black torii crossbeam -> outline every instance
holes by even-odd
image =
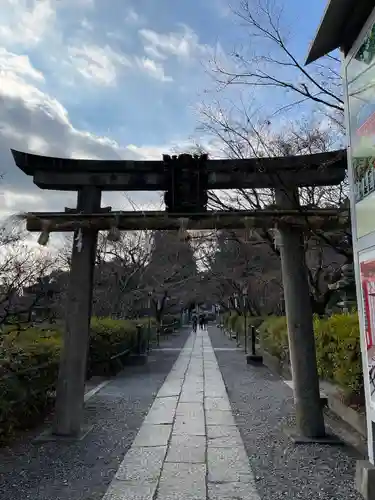
[[[67,159],[48,157],[11,150],[17,166],[26,174],[33,177],[34,184],[43,189],[66,190],[76,191],[79,187],[96,185],[103,191],[163,191],[167,188],[165,180],[165,161],[94,160],[80,159]],[[278,185],[319,186],[337,185],[344,179],[346,166],[346,149],[331,152],[289,157],[208,160],[206,166],[208,174],[208,189],[228,189],[273,188]]]
[[[297,187],[337,185],[344,180],[346,172],[346,150],[302,156],[235,160],[206,160],[204,167],[207,174],[207,189],[229,189],[268,188],[275,189],[280,202],[277,210],[212,212],[196,213],[132,212],[111,212],[110,207],[101,208],[101,191],[162,191],[167,189],[166,172],[166,161],[183,161],[184,168],[197,159],[187,155],[172,158],[166,157],[161,161],[109,161],[53,158],[11,150],[15,163],[25,174],[33,177],[33,182],[42,189],[78,191],[77,208],[69,208],[60,213],[27,213],[27,228],[31,231],[53,232],[58,231],[74,231],[70,278],[67,301],[66,322],[57,389],[56,410],[52,434],[65,438],[77,437],[81,434],[86,368],[90,326],[93,276],[98,231],[116,227],[127,230],[146,229],[179,229],[181,222],[189,229],[272,227],[277,222],[286,245],[292,241],[298,245],[304,227],[331,228],[340,226],[347,213],[334,210],[311,210],[300,208]],[[325,430],[320,401],[319,388],[312,327],[312,312],[308,309],[309,289],[304,265],[304,254],[300,249],[297,259],[288,261],[284,267],[289,276],[283,276],[289,329],[298,349],[291,345],[294,376],[299,379],[297,403],[297,415],[303,415],[300,431],[311,437],[321,437]],[[291,296],[295,290],[307,309],[302,313]],[[279,192],[283,189],[296,199],[284,199]],[[285,252],[281,252],[283,263],[285,259]]]

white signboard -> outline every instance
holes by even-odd
[[[363,330],[364,342],[361,344],[365,346],[366,352],[366,364],[363,368],[368,370],[370,403],[375,409],[375,249],[360,253],[359,262],[362,300]]]
[[[363,42],[348,64],[346,71],[347,80],[349,129],[354,188],[355,192],[357,239],[375,231],[375,219],[374,215],[375,205],[375,24],[367,34]]]
[[[365,387],[369,461],[374,464],[374,439],[373,430],[375,422],[375,15],[373,19],[369,20],[369,24],[363,31],[345,60],[346,111],[349,148],[348,152],[349,170],[349,179],[351,183],[351,204],[354,259],[356,274],[358,305],[360,319],[362,362]]]

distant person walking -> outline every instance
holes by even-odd
[[[192,321],[193,331],[196,332],[197,330],[198,319],[196,315],[194,314],[192,317]]]
[[[200,314],[199,319],[199,325],[201,329],[205,329],[205,316],[204,314]]]

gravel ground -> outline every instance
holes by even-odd
[[[255,367],[246,364],[244,353],[239,351],[215,351],[236,420],[244,442],[256,479],[258,492],[262,500],[292,499],[315,500],[346,500],[351,499],[364,500],[354,489],[354,472],[356,460],[363,458],[352,448],[345,446],[293,445],[282,429],[287,425],[294,426],[294,406],[292,390],[276,375],[272,374],[265,366]],[[234,348],[234,341],[226,338],[222,332],[214,327],[210,327],[209,332],[213,348]]]
[[[54,443],[32,444],[31,439],[42,432],[43,427],[25,435],[11,447],[0,449],[0,500],[100,500],[104,494],[126,452],[131,445],[154,398],[179,355],[177,351],[155,351],[150,353],[148,365],[142,366],[129,366],[86,403],[85,410],[86,423],[95,426],[83,441],[69,444],[65,443]],[[178,336],[173,336],[161,342],[161,348],[181,348],[187,339],[190,331],[184,328]]]

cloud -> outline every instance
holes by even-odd
[[[61,157],[78,157],[104,159],[140,159],[139,155],[130,149],[121,146],[115,141],[107,137],[100,137],[87,131],[75,128],[71,122],[68,112],[60,102],[36,86],[44,80],[42,73],[32,66],[27,57],[19,57],[2,50],[0,58],[1,64],[11,69],[3,72],[0,88],[0,148],[1,172],[5,175],[0,188],[3,194],[2,215],[16,210],[21,211],[34,210],[61,209],[69,202],[75,204],[75,195],[71,193],[61,193],[41,191],[33,185],[32,180],[16,167],[10,152],[10,148],[46,155]]]
[[[214,138],[202,137],[197,138],[191,137],[190,139],[182,138],[178,139],[167,144],[154,146],[150,145],[139,146],[132,144],[128,145],[128,149],[143,158],[149,160],[160,160],[164,154],[168,154],[172,155],[175,154],[188,153],[193,154],[200,151],[207,152],[210,158],[219,158],[223,157],[222,150],[222,144]]]
[[[34,68],[31,64],[28,56],[24,55],[19,55],[12,53],[8,51],[4,48],[0,48],[0,77],[6,77],[7,74],[10,75],[13,73],[18,75],[22,75],[38,81],[44,81],[44,77],[42,73]]]
[[[168,57],[173,56],[183,59],[189,59],[203,54],[207,52],[208,46],[199,43],[199,37],[192,29],[185,25],[181,25],[182,30],[179,32],[172,32],[164,34],[148,29],[143,29],[139,30],[139,34],[143,41],[145,52],[157,58],[164,59]]]
[[[150,56],[154,58],[162,60],[166,60],[168,57],[168,56],[160,52],[156,46],[152,45],[145,45],[144,48],[145,53]]]
[[[145,22],[144,18],[131,7],[130,6],[127,10],[125,17],[125,22],[129,24],[136,25],[137,25],[141,24]]]
[[[233,14],[233,6],[232,6],[225,0],[210,0],[210,3],[215,13],[219,15],[219,17],[223,18],[227,18]]]
[[[167,33],[160,33],[150,29],[140,29],[138,32],[142,42],[144,53],[147,55],[142,58],[137,57],[137,65],[147,72],[151,76],[165,82],[172,81],[172,76],[167,76],[163,65],[172,58],[183,64],[177,65],[171,61],[170,64],[173,64],[174,74],[173,80],[182,80],[186,83],[177,87],[181,89],[184,88],[187,94],[191,93],[191,89],[196,88],[198,81],[202,83],[202,72],[198,66],[203,58],[207,59],[215,53],[220,47],[219,45],[215,48],[205,44],[200,44],[198,35],[189,27],[179,23],[180,30]],[[196,67],[192,72],[192,66]],[[188,76],[185,71],[189,71]]]
[[[2,0],[1,4],[0,33],[0,43],[6,46],[15,45],[25,46],[29,48],[39,43],[45,35],[47,31],[53,30],[56,17],[51,0]]]
[[[69,48],[69,56],[72,66],[85,78],[99,85],[112,86],[116,84],[118,75],[126,68],[130,68],[133,64],[126,56],[115,51],[109,46],[101,47],[94,45],[85,45],[82,47],[74,46]]]
[[[153,78],[162,82],[172,82],[173,78],[167,75],[162,64],[148,57],[139,57],[137,56],[129,57],[124,54],[115,51],[109,46],[101,47],[93,45],[85,45],[82,47],[75,46],[69,48],[69,57],[72,68],[80,74],[80,76],[99,86],[116,86],[120,77],[122,76],[127,68],[129,77],[133,70],[137,69]]]
[[[81,28],[86,31],[92,31],[93,29],[93,24],[86,18],[84,18],[81,22]]]
[[[163,66],[159,63],[147,57],[141,58],[136,58],[136,61],[140,69],[144,71],[152,77],[160,81],[165,82],[172,82],[173,78],[166,75]]]
[[[10,152],[11,148],[50,156],[107,159],[131,159],[152,158],[161,159],[162,153],[175,151],[178,145],[154,146],[126,146],[129,137],[138,144],[138,137],[147,137],[151,144],[167,143],[171,134],[183,136],[183,130],[191,130],[189,121],[176,110],[181,93],[174,93],[181,79],[192,92],[195,88],[194,81],[202,77],[199,71],[186,71],[186,65],[176,63],[193,61],[207,50],[207,46],[200,44],[197,34],[186,26],[181,25],[174,31],[165,34],[150,30],[137,30],[144,21],[135,9],[123,7],[119,17],[107,8],[108,18],[98,13],[98,3],[91,0],[0,0],[2,8],[0,19],[0,173],[5,173],[0,188],[3,198],[0,207],[0,216],[16,212],[36,210],[61,210],[66,206],[76,206],[76,193],[41,191],[15,165]],[[131,193],[132,200],[140,207],[156,206],[159,201],[159,193]],[[122,193],[104,193],[102,203],[125,209],[131,205]],[[101,130],[111,129],[119,141],[92,133],[92,129]],[[124,18],[128,22],[127,37],[110,40],[110,34],[123,33]],[[160,102],[156,119],[157,126],[150,123],[155,117],[153,105]],[[152,79],[165,83],[176,81],[176,85],[155,86]],[[125,80],[127,92],[125,99],[122,85]],[[155,89],[160,87],[165,94],[158,94]],[[187,109],[186,102],[182,101],[181,108]],[[99,107],[100,113],[94,114]]]

